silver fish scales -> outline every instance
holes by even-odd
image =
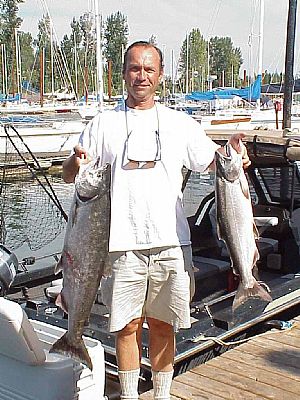
[[[104,272],[108,256],[108,247],[110,220],[110,165],[100,166],[98,158],[86,165],[82,165],[75,182],[75,192],[69,215],[62,254],[61,258],[55,271],[63,270],[63,289],[57,298],[56,303],[68,313],[68,330],[52,347],[50,351],[60,353],[71,357],[85,364],[92,370],[92,362],[82,338],[84,328],[89,318],[99,285]]]
[[[217,151],[215,159],[216,163],[216,173],[215,186],[217,227],[219,239],[222,239],[226,244],[231,260],[233,272],[240,277],[240,282],[233,303],[233,311],[242,304],[250,297],[258,297],[267,302],[272,300],[271,296],[265,289],[261,283],[257,281],[253,275],[253,268],[260,257],[256,242],[258,238],[258,232],[253,218],[252,205],[248,183],[243,169],[242,160],[242,156],[235,151],[230,144],[226,144],[225,149],[226,156]]]

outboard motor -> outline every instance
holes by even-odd
[[[4,245],[0,244],[0,296],[4,296],[7,292],[11,285],[17,273],[18,269],[18,260],[15,254],[9,251]]]

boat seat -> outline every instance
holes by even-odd
[[[83,365],[68,357],[54,353],[49,353],[50,348],[55,341],[65,333],[64,329],[35,320],[29,320],[25,312],[18,303],[0,297],[0,400],[79,400],[104,399],[104,384],[105,380],[104,351],[100,341],[88,338],[83,338],[94,365],[93,372]]]
[[[261,259],[266,257],[270,254],[277,253],[278,251],[278,241],[275,239],[260,236],[257,241],[257,245]],[[213,233],[217,239],[217,241],[220,251],[221,249],[220,256],[223,258],[230,258],[229,253],[225,244],[223,241],[217,238],[216,218],[215,211],[215,205],[213,205],[209,213],[209,217],[212,225]],[[267,217],[263,216],[255,216],[254,220],[260,233],[262,233],[265,228],[278,225],[278,217],[274,217],[270,216]]]
[[[194,255],[193,258],[194,271],[195,285],[195,293],[192,300],[195,302],[200,301],[218,291],[227,289],[228,271],[230,271],[230,262],[213,258],[198,256]]]
[[[227,271],[230,269],[230,262],[225,261],[212,258],[205,257],[199,256],[193,256],[193,261],[195,272],[194,270],[195,276],[199,275],[202,278],[207,278],[219,273]]]

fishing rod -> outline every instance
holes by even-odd
[[[59,210],[67,223],[68,217],[61,204],[48,178],[43,169],[40,165],[37,159],[16,129],[11,125],[4,125],[4,130],[6,135],[10,141],[12,145],[22,160],[33,176],[41,186],[49,197]],[[19,150],[8,131],[8,128],[11,128],[16,134],[19,139],[25,147],[28,152],[34,161],[38,171],[42,174],[51,192],[51,194],[44,184],[40,179],[34,168],[30,166],[28,162]]]

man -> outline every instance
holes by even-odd
[[[79,146],[74,147],[75,153],[63,163],[63,177],[66,182],[73,182],[80,166],[82,156],[86,158],[100,157],[102,163],[110,163],[112,167],[110,250],[111,274],[102,281],[103,299],[110,311],[109,330],[116,333],[116,349],[121,389],[121,399],[137,399],[141,349],[142,324],[146,318],[149,329],[149,348],[155,399],[169,399],[175,348],[174,331],[190,327],[190,279],[192,266],[189,228],[183,212],[181,197],[182,165],[192,170],[203,171],[213,163],[215,151],[220,147],[208,138],[199,124],[186,114],[155,103],[154,95],[163,75],[162,53],[158,48],[146,42],[135,42],[127,49],[124,60],[123,75],[128,93],[125,105],[98,114],[86,128],[81,137]],[[230,141],[236,149],[243,152],[244,165],[248,166],[250,162],[245,148],[239,144],[242,135],[233,135]]]

